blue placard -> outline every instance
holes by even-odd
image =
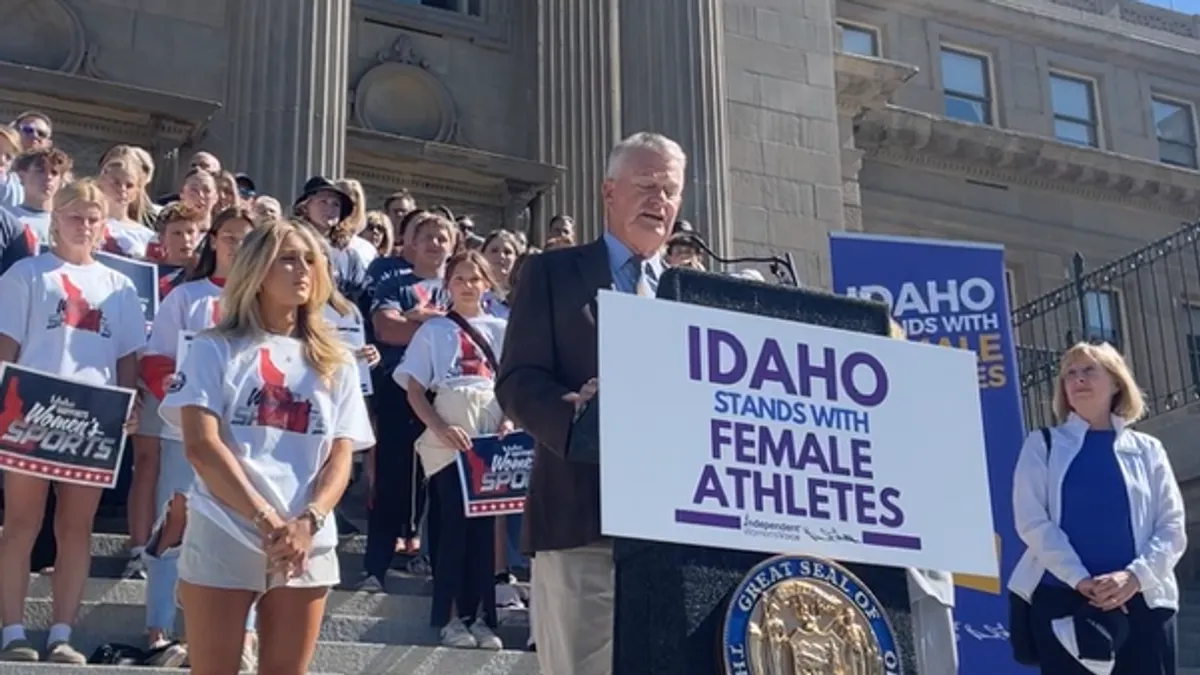
[[[535,442],[529,434],[518,430],[501,438],[495,435],[474,438],[472,450],[458,454],[457,463],[463,495],[466,517],[489,517],[522,513],[532,469]]]
[[[886,301],[910,339],[972,350],[978,353],[979,382],[992,507],[1001,572],[999,579],[957,576],[955,617],[960,656],[959,673],[1001,675],[1031,672],[1013,661],[1007,638],[1008,604],[1000,579],[1006,581],[1025,547],[1015,532],[1012,509],[1012,475],[1024,435],[1016,359],[1005,280],[1004,251],[1000,245],[842,233],[831,235],[830,249],[834,292]],[[936,411],[931,411],[930,424],[936,424]]]

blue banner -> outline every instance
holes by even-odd
[[[522,431],[517,431],[502,437],[492,435],[474,438],[472,450],[457,454],[457,464],[463,496],[465,515],[469,518],[519,514],[523,512],[532,467],[535,441],[530,435]]]
[[[959,648],[960,674],[1004,675],[1032,672],[1014,662],[1007,638],[1008,603],[1001,579],[1007,580],[1025,547],[1014,530],[1011,500],[1013,471],[1024,435],[1016,359],[1006,290],[1003,248],[999,245],[841,233],[831,235],[830,249],[834,292],[885,301],[911,340],[976,351],[978,357],[978,371],[992,507],[1001,573],[1000,579],[955,575],[956,593],[955,616]]]

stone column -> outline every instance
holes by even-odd
[[[725,104],[723,0],[620,0],[620,30],[622,129],[625,135],[641,131],[659,132],[679,142],[689,158],[681,217],[691,221],[718,253],[728,255],[732,248],[729,215],[727,133]]]
[[[221,141],[221,159],[231,170],[249,173],[262,192],[276,197],[287,206],[308,178],[317,174],[338,178],[344,172],[348,85],[348,58],[352,0],[240,0],[230,5],[231,46],[227,103]]]
[[[617,0],[541,0],[536,3],[536,66],[538,77],[537,97],[538,159],[543,162],[564,167],[566,172],[555,190],[548,194],[540,209],[547,219],[558,214],[572,215],[576,220],[581,242],[598,236],[603,227],[599,192],[608,153],[619,138],[621,128],[617,28]],[[533,229],[541,228],[546,223],[539,221]]]

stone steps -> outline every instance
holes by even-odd
[[[328,600],[319,638],[324,641],[384,645],[438,646],[439,641],[438,629],[429,625],[430,599],[427,595],[394,594],[333,591]],[[89,649],[106,642],[141,645],[145,614],[146,581],[140,580],[88,579],[74,633],[78,637],[86,636],[96,644],[88,644]],[[24,623],[29,631],[48,630],[52,622],[51,578],[34,574],[25,610]],[[529,636],[528,610],[504,610],[497,633],[507,645],[523,649]]]
[[[392,569],[385,581],[386,593],[357,592],[349,588],[361,567],[366,537],[355,535],[342,537],[338,548],[344,579],[352,581],[331,592],[310,672],[349,675],[416,673],[427,675],[538,675],[536,655],[524,650],[529,634],[527,610],[504,610],[497,633],[509,648],[497,652],[451,649],[438,646],[438,630],[428,625],[431,583],[427,578]],[[128,556],[128,537],[122,534],[96,533],[91,537],[92,573],[85,586],[79,619],[73,632],[73,645],[88,656],[99,646],[109,642],[143,645],[146,586],[145,580],[121,578]],[[48,575],[33,574],[24,618],[31,639],[38,646],[44,644],[52,615],[51,580]],[[75,667],[52,664],[2,664],[1,675],[153,675],[161,669],[113,667]]]
[[[377,645],[330,642],[319,642],[309,672],[345,675],[410,675],[416,673],[423,675],[538,675],[539,671],[535,654],[511,650],[493,651],[452,649],[440,647]],[[26,664],[6,663],[0,666],[0,673],[7,675],[164,675],[185,673],[183,669],[158,669],[142,667],[93,666],[67,666],[55,664]],[[35,642],[45,636],[31,635]]]

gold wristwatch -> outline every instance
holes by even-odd
[[[312,531],[314,534],[323,528],[327,518],[328,514],[321,512],[319,508],[314,504],[309,504],[302,513],[300,517],[307,517],[310,521],[312,525]]]

